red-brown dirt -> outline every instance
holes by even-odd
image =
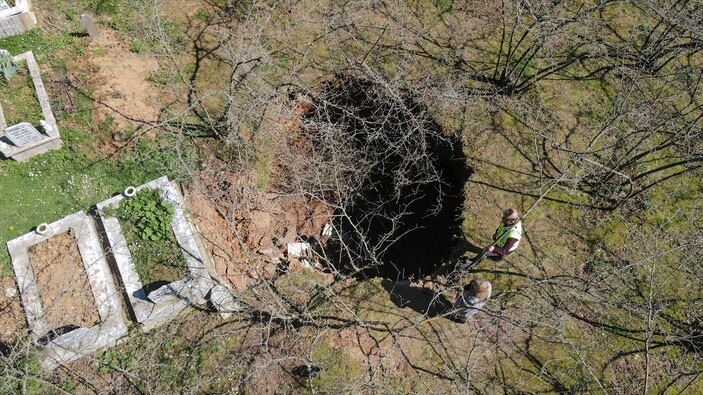
[[[208,166],[209,170],[220,169],[201,176],[188,188],[187,199],[195,221],[202,235],[209,253],[213,258],[216,270],[233,290],[243,290],[261,278],[270,278],[274,276],[286,252],[287,243],[298,242],[307,237],[319,235],[331,212],[324,204],[299,197],[281,196],[256,189],[250,177],[226,172],[224,164],[213,158]]]
[[[94,298],[74,236],[67,232],[52,237],[34,246],[29,249],[29,261],[35,276],[45,317],[45,321],[49,328],[53,329],[71,325],[86,327],[92,327],[101,321],[96,307]]]
[[[3,316],[0,320],[0,343],[12,343],[17,340],[22,333],[26,331],[26,323],[21,306],[20,301],[15,282],[13,278],[6,278],[0,277],[0,316]]]
[[[96,68],[97,73],[92,78],[97,88],[94,94],[94,98],[97,102],[98,122],[110,117],[114,118],[115,126],[119,129],[127,129],[130,125],[135,127],[143,123],[147,124],[156,122],[160,109],[159,91],[145,79],[150,75],[158,71],[159,67],[155,57],[141,55],[131,52],[128,46],[117,39],[112,31],[108,29],[103,29],[100,36],[92,42],[90,46],[91,62]]]

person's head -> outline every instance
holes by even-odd
[[[519,219],[519,216],[517,211],[511,208],[509,208],[503,212],[502,221],[504,223],[507,225],[512,225],[516,223]]]
[[[468,285],[471,292],[477,299],[482,300],[490,298],[491,294],[491,286],[490,282],[480,279],[472,279]]]

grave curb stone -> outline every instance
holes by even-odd
[[[53,114],[48,96],[41,77],[40,71],[35,59],[32,51],[28,51],[15,56],[11,59],[16,62],[25,61],[32,79],[36,95],[42,110],[42,115],[49,129],[45,130],[46,137],[40,141],[20,147],[15,147],[0,141],[0,153],[4,158],[19,161],[24,161],[34,156],[51,150],[61,148],[62,142],[60,138],[59,129]],[[4,130],[7,126],[5,120],[4,113],[0,117],[0,138],[6,138]],[[0,114],[3,108],[0,104]]]
[[[105,258],[95,225],[90,217],[81,211],[49,224],[50,234],[40,235],[33,231],[7,242],[21,298],[30,330],[30,336],[35,342],[51,330],[43,319],[44,313],[39,290],[29,258],[29,248],[54,236],[71,230],[76,241],[83,265],[101,322],[89,328],[82,327],[56,337],[41,348],[43,356],[41,362],[43,369],[50,370],[101,348],[111,346],[128,333],[127,321],[119,299],[119,294],[113,280]]]
[[[230,317],[233,313],[241,311],[243,309],[240,303],[236,299],[228,287],[221,285],[216,285],[211,289],[210,296],[210,300],[212,304],[220,314],[222,318],[226,319]]]
[[[169,322],[188,307],[195,305],[202,305],[206,303],[205,297],[214,284],[208,271],[198,245],[195,241],[195,234],[184,214],[185,203],[177,190],[169,181],[168,177],[164,176],[137,187],[137,191],[146,188],[159,190],[163,199],[169,202],[174,208],[172,227],[175,237],[181,248],[190,274],[190,278],[177,280],[151,292],[154,296],[155,301],[145,295],[142,283],[132,261],[118,218],[106,216],[104,211],[107,206],[117,207],[125,197],[118,195],[97,204],[98,214],[104,228],[111,251],[127,292],[128,300],[135,314],[137,321],[143,325],[142,330],[147,331]]]

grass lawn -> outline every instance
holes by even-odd
[[[17,63],[17,73],[8,79],[4,78],[0,82],[0,95],[3,112],[7,126],[15,125],[21,122],[28,122],[34,125],[39,125],[39,120],[43,119],[41,107],[36,95],[34,85],[26,63],[23,61]]]
[[[9,256],[5,245],[7,241],[31,231],[38,224],[43,222],[50,223],[76,211],[87,211],[95,204],[123,190],[125,186],[133,184],[137,185],[157,176],[157,170],[138,173],[131,167],[136,163],[128,159],[118,160],[101,160],[88,154],[88,147],[74,147],[69,142],[60,149],[38,156],[24,163],[19,163],[7,160],[0,162],[0,190],[2,194],[3,213],[0,217],[0,242],[3,246],[0,256],[3,276],[12,276]]]

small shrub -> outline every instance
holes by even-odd
[[[134,196],[123,201],[117,210],[117,216],[132,223],[136,233],[141,240],[150,241],[164,240],[170,238],[172,234],[171,226],[172,216],[174,212],[174,208],[166,201],[160,198],[158,190],[143,189]]]
[[[188,273],[185,259],[172,231],[171,225],[174,209],[169,203],[161,198],[158,190],[143,189],[134,196],[122,201],[117,209],[106,214],[118,217],[122,226],[134,266],[143,284],[150,284],[161,281],[173,281],[186,277]]]
[[[130,42],[130,51],[137,54],[141,54],[146,52],[148,48],[148,43],[142,40],[135,39]]]
[[[7,82],[13,76],[17,73],[17,66],[12,59],[11,55],[8,51],[3,49],[4,50],[0,50],[0,71]]]
[[[99,373],[109,373],[113,371],[122,372],[135,366],[138,360],[138,356],[135,352],[130,350],[124,351],[119,351],[113,348],[104,351],[98,352],[97,359],[93,362]]]

